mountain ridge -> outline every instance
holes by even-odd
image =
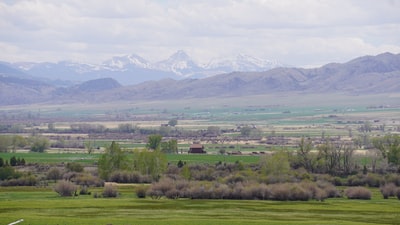
[[[137,84],[149,80],[158,80],[166,78],[180,79],[189,77],[200,78],[236,71],[261,71],[270,69],[281,65],[276,61],[264,60],[253,57],[240,57],[240,55],[232,59],[220,59],[213,63],[210,62],[206,65],[197,64],[184,50],[179,50],[164,60],[152,63],[138,55],[134,54],[119,56],[115,56],[98,64],[88,64],[69,61],[62,61],[54,63],[46,62],[39,63],[23,62],[9,63],[13,68],[29,75],[49,79],[57,80],[86,81],[99,78],[112,77],[122,84],[127,85]]]
[[[194,78],[176,79],[169,78],[147,81],[135,85],[123,86],[113,78],[100,78],[70,87],[59,88],[40,81],[33,82],[32,78],[17,78],[3,74],[0,77],[0,105],[37,103],[38,102],[58,103],[73,102],[83,102],[94,103],[114,101],[149,100],[160,100],[215,97],[244,96],[268,94],[313,93],[333,93],[340,92],[354,95],[384,93],[400,93],[400,54],[384,53],[374,56],[365,56],[357,58],[345,63],[330,63],[320,67],[311,69],[297,68],[286,68],[282,67],[260,72],[231,72],[199,79]]]

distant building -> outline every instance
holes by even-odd
[[[204,146],[201,144],[191,144],[189,148],[189,152],[188,153],[200,154],[204,154],[207,152],[204,150]]]

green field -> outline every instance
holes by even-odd
[[[5,160],[9,160],[13,156],[20,158],[24,158],[27,163],[35,163],[52,164],[73,162],[77,162],[82,163],[86,165],[92,165],[98,161],[100,154],[71,153],[34,153],[31,152],[27,153],[0,153],[0,157]],[[166,154],[168,162],[175,164],[180,160],[189,163],[203,163],[214,164],[220,162],[233,163],[239,161],[245,163],[257,163],[259,160],[259,156],[243,155],[234,155],[229,156],[204,154],[199,155],[193,154]]]
[[[120,186],[121,196],[116,199],[93,198],[92,196],[82,196],[65,198],[59,196],[49,188],[25,187],[0,188],[0,224],[7,224],[20,219],[25,219],[21,224],[39,225],[46,224],[84,224],[88,225],[95,224],[207,224],[400,224],[400,201],[393,198],[385,200],[374,189],[374,198],[370,200],[348,200],[343,198],[329,199],[323,202],[312,201],[306,202],[297,201],[293,202],[264,201],[254,200],[192,200],[188,199],[172,200],[167,199],[155,200],[150,198],[142,199],[137,199],[133,193],[134,186]],[[101,189],[93,189],[92,192],[101,191]]]

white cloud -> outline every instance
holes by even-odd
[[[400,52],[400,1],[392,0],[383,1],[367,0],[337,0],[333,1],[323,0],[230,0],[172,1],[120,0],[116,1],[96,0],[73,0],[67,1],[45,0],[0,2],[0,60],[8,61],[25,60],[34,61],[71,59],[98,62],[114,55],[135,53],[154,61],[163,59],[181,48],[202,63],[212,58],[241,53],[277,60],[297,66],[335,61],[342,62],[364,54],[377,54],[385,51]]]

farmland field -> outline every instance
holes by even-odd
[[[298,149],[300,138],[306,137],[317,143],[326,137],[332,137],[341,142],[352,141],[367,135],[375,137],[389,133],[396,134],[400,133],[400,108],[398,95],[347,96],[340,94],[321,95],[319,96],[299,94],[295,96],[254,96],[250,98],[198,99],[195,103],[188,99],[178,101],[130,102],[117,102],[109,104],[87,105],[80,104],[66,105],[48,105],[8,106],[0,109],[1,127],[7,130],[2,135],[6,136],[19,135],[29,140],[39,134],[47,138],[52,146],[43,153],[30,152],[26,146],[0,153],[1,158],[9,162],[12,157],[23,158],[28,166],[16,167],[22,171],[33,172],[34,164],[44,164],[45,168],[56,167],[64,170],[64,165],[70,162],[77,162],[92,169],[95,175],[98,158],[114,140],[127,152],[128,158],[132,159],[132,150],[139,148],[145,148],[147,135],[159,132],[164,128],[172,134],[164,140],[178,139],[178,154],[166,154],[167,161],[172,165],[176,165],[179,160],[189,164],[207,164],[208,168],[221,163],[234,164],[239,161],[249,167],[247,172],[251,172],[250,164],[256,165],[260,160],[260,156],[282,149],[294,152]],[[329,198],[322,202],[312,200],[306,201],[215,200],[169,199],[163,197],[157,201],[150,198],[138,199],[135,194],[136,184],[118,184],[119,197],[114,199],[94,198],[93,194],[102,192],[103,188],[90,187],[91,195],[81,195],[74,197],[61,197],[53,190],[54,180],[48,180],[33,187],[0,187],[0,224],[7,224],[24,218],[23,224],[202,224],[400,224],[400,201],[392,197],[383,200],[378,188],[369,188],[373,194],[372,200],[351,200],[344,198]],[[354,152],[362,153],[353,157],[360,174],[362,162],[368,166],[374,158],[366,158],[363,153],[367,150],[357,146]],[[189,145],[195,142],[203,144],[208,154],[187,154]],[[102,127],[100,131],[76,131],[71,128],[80,124]],[[255,137],[243,136],[240,129],[247,126],[258,132]],[[136,129],[128,132],[118,130],[121,124],[131,125]],[[206,131],[211,127],[218,127],[221,132],[216,135],[209,135]],[[164,125],[172,118],[177,118],[178,124],[171,128]],[[87,154],[86,142],[92,142],[94,149],[92,154]],[[44,179],[47,171],[41,171],[37,178]],[[368,125],[371,129],[368,133],[360,129]],[[226,178],[219,178],[212,182],[220,182]],[[345,187],[337,186],[342,192]],[[139,133],[143,130],[148,133]],[[378,164],[384,161],[379,159]]]
[[[50,188],[22,187],[8,188],[4,187],[0,188],[0,224],[6,224],[24,218],[23,224],[29,224],[33,225],[40,224],[104,224],[397,224],[400,220],[400,205],[397,199],[382,199],[375,188],[373,192],[374,196],[372,200],[348,200],[343,198],[329,199],[323,202],[312,201],[308,202],[295,201],[285,202],[250,200],[191,200],[187,199],[173,200],[166,199],[154,200],[150,198],[142,199],[137,199],[133,193],[134,187],[129,185],[118,187],[122,195],[116,199],[97,199],[92,196],[82,196],[66,198],[60,197]],[[101,191],[93,188],[92,192]]]
[[[8,160],[14,156],[18,158],[24,158],[27,163],[54,164],[60,163],[77,162],[82,163],[86,165],[92,165],[96,163],[101,154],[91,154],[91,155],[83,153],[0,153],[0,155],[4,160]],[[259,156],[245,155],[238,155],[230,156],[203,154],[198,155],[194,154],[166,154],[168,162],[175,164],[180,160],[189,163],[204,163],[213,164],[221,162],[233,163],[237,161],[240,161],[244,163],[257,163],[259,160]]]

